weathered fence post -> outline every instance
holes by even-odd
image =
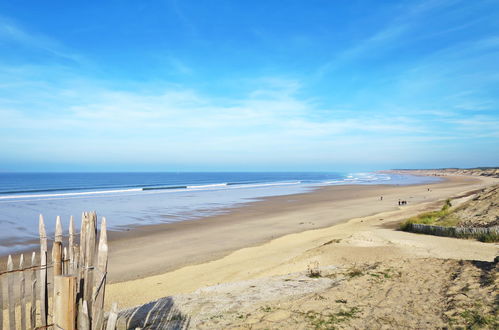
[[[69,229],[68,254],[69,261],[68,263],[67,272],[72,275],[75,271],[75,266],[74,247],[75,243],[74,242],[75,235],[74,224],[74,220],[72,215],[70,218]]]
[[[77,291],[78,289],[79,298],[83,299],[84,295],[83,279],[84,277],[84,267],[86,263],[85,257],[86,247],[86,234],[88,225],[87,212],[82,213],[82,217],[80,231],[80,238],[79,255],[78,264],[79,270],[77,275],[78,277],[78,286]]]
[[[89,330],[90,328],[90,322],[88,313],[88,309],[87,302],[84,300],[80,299],[78,311],[77,328],[79,330]]]
[[[40,300],[40,314],[42,326],[47,326],[48,303],[47,288],[47,237],[43,217],[44,216],[40,215],[39,222],[40,244]]]
[[[69,250],[63,246],[63,234],[60,216],[56,218],[55,238],[52,247],[52,257],[49,262],[48,249],[48,240],[43,215],[39,216],[40,258],[40,262],[38,267],[35,251],[31,256],[31,266],[26,266],[23,253],[19,256],[19,269],[15,269],[11,254],[8,258],[7,270],[0,278],[0,330],[4,324],[11,330],[20,329],[44,329],[52,326],[56,329],[75,330],[104,330],[104,300],[107,275],[108,252],[106,219],[102,217],[98,246],[98,252],[96,254],[97,224],[97,216],[95,212],[83,213],[81,236],[82,240],[79,247],[75,243],[75,231],[73,218],[70,219],[69,240]],[[49,286],[48,271],[49,267],[53,267],[53,276],[50,280],[53,286],[53,298],[49,307]],[[107,329],[114,329],[116,321],[117,307],[113,304],[113,312],[107,325]],[[37,324],[37,307],[38,300],[41,324]],[[2,311],[6,307],[7,319]],[[4,305],[4,297],[8,305]],[[31,297],[26,296],[31,293]]]
[[[68,255],[67,247],[65,247],[63,248],[62,259],[62,274],[68,274],[69,272],[68,266],[69,262]]]
[[[84,280],[84,286],[83,299],[87,301],[87,305],[90,318],[91,316],[92,306],[93,298],[92,300],[93,279],[94,257],[95,253],[96,237],[96,227],[97,217],[95,212],[89,212],[87,219],[87,231],[85,235],[86,241],[85,261]]]
[[[54,324],[56,329],[73,330],[75,329],[76,313],[76,276],[68,276],[58,275],[54,277]]]
[[[9,317],[9,324],[10,330],[16,330],[16,325],[15,306],[16,308],[14,293],[14,282],[13,263],[11,255],[9,255],[8,258],[7,266],[8,276],[8,295]]]
[[[21,329],[25,330],[26,328],[26,307],[25,286],[25,275],[23,270],[24,266],[24,257],[22,253],[21,255],[19,265],[19,269],[21,270],[19,273],[19,285],[20,299],[19,297],[20,305],[20,315]]]
[[[106,330],[115,330],[118,316],[118,310],[117,303],[113,303],[112,306],[111,310],[109,314],[107,323]]]
[[[31,264],[32,269],[31,274],[31,296],[30,317],[30,326],[33,330],[36,326],[36,282],[37,284],[36,273],[35,265],[36,261],[36,253],[34,252],[32,253]]]
[[[104,216],[102,220],[99,240],[98,251],[97,265],[94,271],[94,285],[92,299],[93,297],[92,312],[92,324],[96,324],[96,329],[101,329],[103,322],[103,307],[104,303],[105,287],[107,275],[108,248],[107,239],[106,219]]]
[[[56,241],[53,245],[52,252],[53,273],[54,276],[61,275],[62,275],[62,246],[61,242]]]
[[[2,276],[0,276],[0,325],[3,329],[3,285]]]

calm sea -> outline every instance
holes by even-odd
[[[57,215],[61,216],[66,230],[70,215],[74,215],[79,222],[79,215],[84,211],[96,210],[99,215],[106,216],[112,230],[125,230],[135,226],[189,220],[226,212],[231,208],[265,197],[298,193],[309,191],[325,185],[350,184],[411,184],[429,182],[437,178],[431,178],[381,173],[256,173],[231,173],[0,173],[0,255],[26,246],[24,241],[37,237],[38,214],[44,214],[49,232],[53,231],[54,220]]]

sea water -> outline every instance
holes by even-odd
[[[374,172],[370,173],[271,173],[223,173],[215,173],[0,173],[0,255],[25,248],[25,242],[38,237],[38,216],[43,213],[49,234],[53,233],[56,216],[60,215],[66,230],[71,214],[79,224],[82,211],[97,211],[98,215],[107,217],[110,230],[127,230],[136,226],[190,220],[224,213],[234,207],[266,197],[307,192],[325,185],[354,184],[394,184],[405,185],[435,181],[437,178]]]

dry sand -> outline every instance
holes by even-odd
[[[429,258],[420,259],[408,258],[398,258],[383,261],[323,268],[319,278],[311,278],[304,272],[257,279],[203,288],[193,293],[164,298],[155,303],[156,309],[161,301],[178,320],[187,320],[192,328],[201,329],[408,329],[429,329],[453,327],[494,329],[498,324],[494,317],[493,307],[498,288],[497,272],[499,264]],[[160,328],[165,314],[163,309],[159,318],[136,317],[134,326],[146,324],[152,328]],[[170,317],[169,324],[173,323]]]
[[[110,272],[112,280],[124,282],[107,285],[106,302],[117,301],[121,308],[138,305],[169,295],[189,293],[201,288],[227,282],[235,282],[304,271],[311,262],[317,261],[321,266],[384,262],[391,260],[398,262],[414,258],[429,258],[462,259],[492,261],[498,252],[497,245],[468,240],[419,235],[395,230],[401,220],[426,210],[440,207],[443,199],[459,196],[498,182],[494,178],[457,176],[449,177],[447,181],[430,185],[400,186],[345,186],[327,187],[308,194],[274,197],[242,207],[222,216],[166,226],[154,226],[142,228],[140,232],[117,237],[111,242]],[[400,207],[396,204],[399,198],[409,200],[408,206]],[[148,276],[133,280],[129,278]]]

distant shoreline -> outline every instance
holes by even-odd
[[[113,180],[123,184],[141,181],[140,188],[96,191],[81,191],[83,186],[102,186],[110,183],[99,175],[88,182],[84,181],[86,176],[82,174],[59,178],[55,175],[30,178],[31,174],[26,177],[4,178],[3,191],[15,191],[17,179],[33,180],[33,183],[23,182],[25,191],[37,191],[41,193],[0,195],[0,239],[3,243],[0,247],[0,255],[11,253],[29,252],[38,245],[38,218],[40,213],[44,216],[49,236],[53,233],[56,215],[61,217],[64,232],[67,233],[69,217],[73,215],[77,229],[81,212],[96,209],[98,216],[107,216],[110,231],[132,231],[144,226],[184,221],[191,221],[226,213],[237,207],[272,196],[281,196],[298,194],[335,185],[390,183],[397,184],[412,184],[424,180],[411,175],[390,175],[377,172],[368,172],[349,175],[332,173],[261,173],[257,174],[239,173],[214,173],[200,174],[196,177],[177,177],[170,173],[154,175],[147,174],[145,178],[127,178],[117,174]],[[71,181],[76,188],[69,192],[60,192],[56,186],[67,187]],[[179,181],[192,183],[179,185]]]
[[[273,269],[279,269],[281,262],[291,263],[293,253],[305,253],[299,243],[303,240],[311,240],[314,234],[324,231],[334,233],[336,228],[350,228],[350,222],[356,219],[354,223],[363,223],[358,219],[368,218],[381,226],[388,214],[405,214],[409,217],[419,210],[437,207],[447,198],[460,196],[464,193],[483,188],[499,180],[485,177],[447,176],[444,181],[427,185],[395,186],[361,186],[357,185],[325,187],[309,193],[272,197],[237,208],[224,215],[174,224],[143,227],[139,230],[116,234],[110,244],[110,284],[109,299],[126,306],[135,305],[173,294],[186,293],[205,286],[257,277],[261,268],[262,274],[274,274]],[[289,246],[284,250],[275,254],[264,246],[273,246],[273,241],[289,241]],[[282,274],[297,270],[290,265],[277,272]],[[408,205],[400,207],[397,202],[399,198],[408,199]],[[306,269],[306,265],[300,264],[297,269]],[[321,245],[320,241],[315,243],[311,244]],[[261,252],[252,254],[253,250]],[[296,239],[296,247],[292,242]],[[239,261],[241,255],[246,256]],[[347,248],[343,253],[349,253]]]
[[[444,181],[431,184],[431,194],[427,190],[428,184],[404,186],[390,185],[348,185],[323,187],[311,192],[292,195],[270,197],[232,209],[227,213],[195,220],[176,223],[142,226],[126,232],[112,232],[111,237],[110,258],[116,262],[110,262],[110,282],[117,282],[162,273],[185,266],[216,259],[238,249],[261,244],[278,237],[311,229],[323,228],[344,222],[355,217],[364,216],[398,209],[397,201],[400,197],[407,199],[410,205],[435,201],[448,197],[450,192],[459,192],[477,187],[483,180],[467,177],[447,177]],[[140,255],[155,255],[150,259],[141,259]],[[379,197],[384,195],[383,202]]]
[[[309,192],[261,198],[233,208],[228,208],[221,214],[181,222],[150,225],[137,225],[126,231],[109,231],[110,245],[109,282],[120,282],[166,272],[188,265],[216,259],[240,248],[262,244],[277,237],[307,230],[328,227],[348,220],[355,217],[364,216],[397,209],[397,199],[402,198],[408,199],[410,204],[428,202],[447,196],[449,188],[461,190],[478,183],[480,179],[468,177],[451,177],[443,177],[444,181],[412,185],[342,185],[321,187]],[[426,188],[430,184],[432,191],[445,190],[441,193],[428,195]],[[31,243],[37,246],[38,240],[32,240]],[[28,249],[24,252],[29,252],[34,249]],[[378,200],[384,195],[383,201]]]

